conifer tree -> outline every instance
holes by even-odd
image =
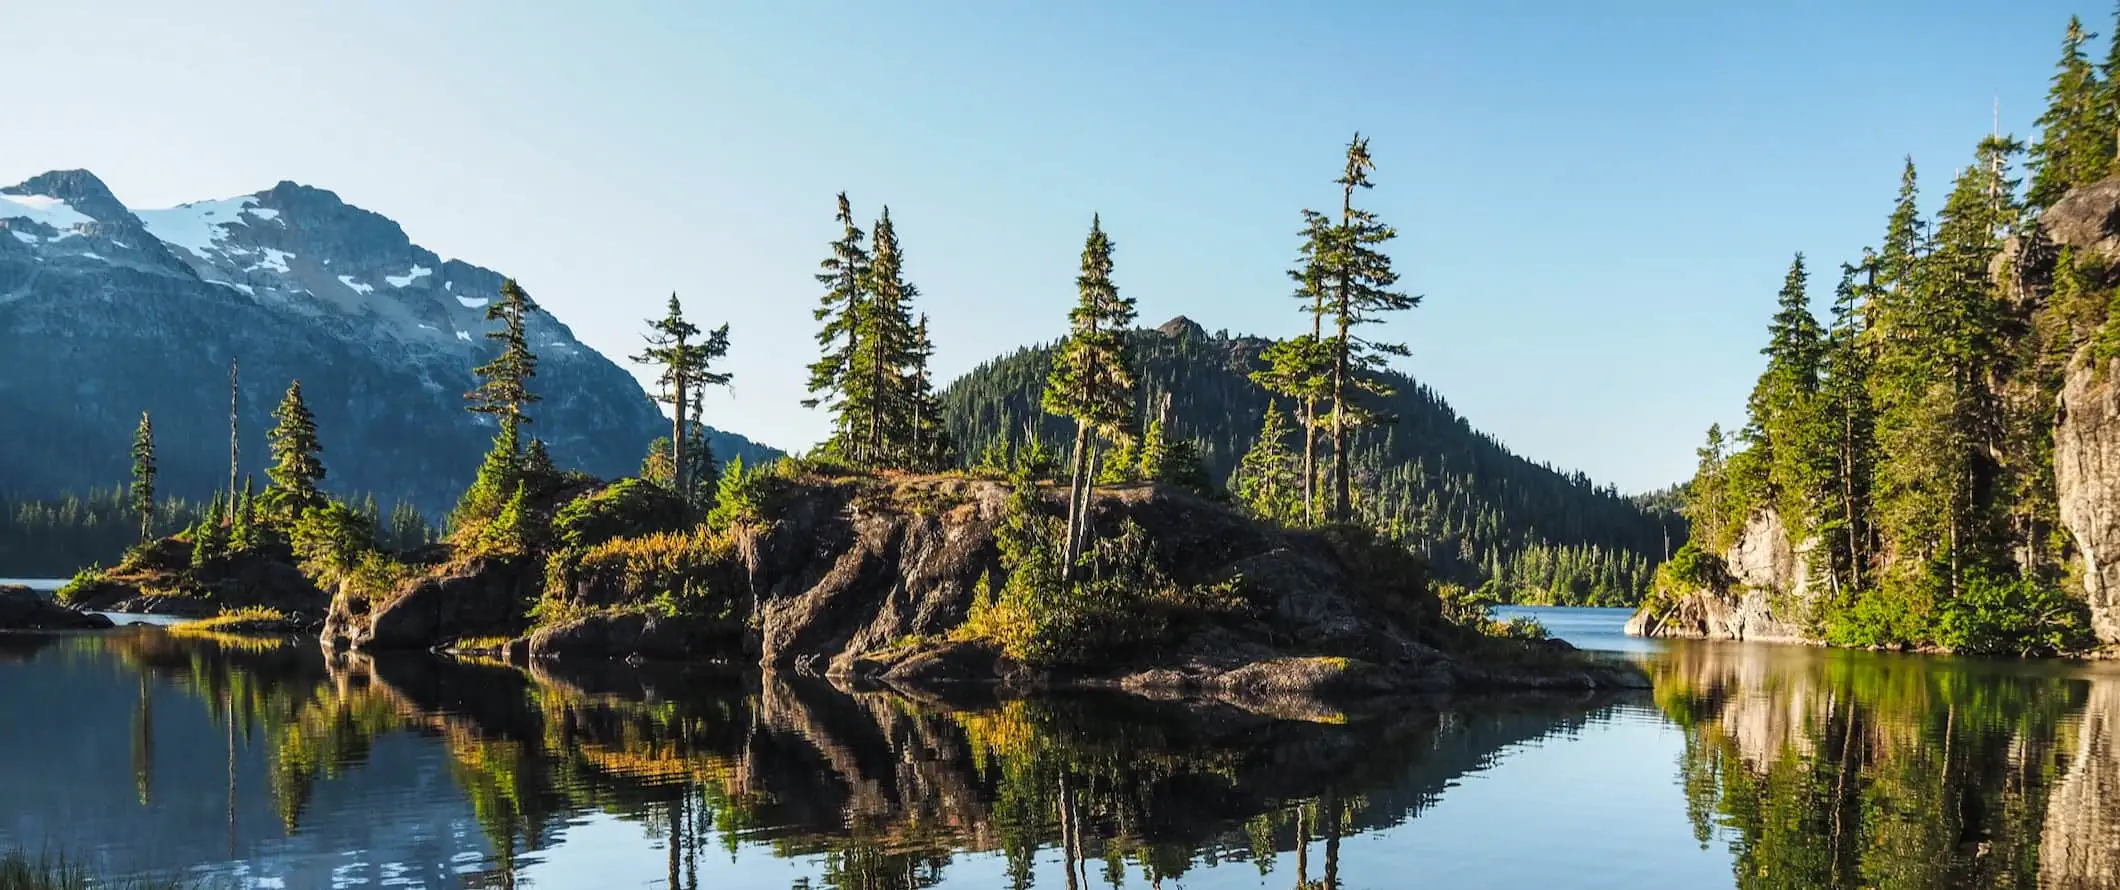
[[[934,472],[954,464],[956,460],[955,448],[942,413],[942,403],[936,392],[930,368],[934,348],[929,333],[928,317],[922,314],[913,329],[913,346],[910,352],[910,367],[904,385],[911,398],[910,417],[906,425],[909,431],[909,466],[920,471]]]
[[[547,483],[557,479],[559,474],[542,439],[533,437],[525,452],[522,462],[521,476],[527,481]],[[374,507],[372,493],[369,497],[368,508],[372,522],[380,518]]]
[[[131,505],[139,524],[141,543],[152,541],[156,506],[156,466],[152,424],[148,413],[143,412],[131,451],[132,461]]]
[[[1318,476],[1316,450],[1318,434],[1317,412],[1319,405],[1330,402],[1332,358],[1330,344],[1313,332],[1273,343],[1262,352],[1263,369],[1252,372],[1251,379],[1270,392],[1293,400],[1303,438],[1298,477],[1303,521],[1314,522],[1317,517],[1315,489]],[[1311,294],[1315,308],[1322,309],[1323,290],[1305,291],[1299,289],[1299,295]],[[1321,324],[1322,312],[1312,311],[1313,328]]]
[[[1096,436],[1121,438],[1131,414],[1135,378],[1124,333],[1135,319],[1134,301],[1121,297],[1111,278],[1113,244],[1101,227],[1101,219],[1095,216],[1083,250],[1077,283],[1080,300],[1070,314],[1071,330],[1055,359],[1041,402],[1048,413],[1076,419],[1076,430],[1070,477],[1070,495],[1063,563],[1071,571],[1080,556],[1087,532],[1087,509],[1095,459]]]
[[[1163,416],[1159,416],[1148,423],[1132,456],[1135,463],[1136,478],[1158,480],[1162,468],[1168,457],[1168,443]]]
[[[2026,202],[2035,209],[2050,207],[2071,188],[2101,179],[2114,162],[2116,123],[2109,113],[2113,101],[2107,95],[2110,85],[2101,85],[2084,49],[2095,35],[2084,30],[2080,21],[2072,16],[2065,32],[2061,57],[2051,82],[2048,107],[2038,120],[2041,136],[2031,149],[2030,164],[2034,174]]]
[[[1829,480],[1824,488],[1826,502],[1820,511],[1817,533],[1830,559],[1820,568],[1829,573],[1830,588],[1848,593],[1865,588],[1871,548],[1870,494],[1875,456],[1875,417],[1869,390],[1869,354],[1863,343],[1861,302],[1875,284],[1858,284],[1857,275],[1875,276],[1875,255],[1866,255],[1861,266],[1843,264],[1842,279],[1836,288],[1832,324],[1827,336],[1821,371],[1820,391],[1826,440],[1822,442]]]
[[[668,485],[673,491],[681,491],[683,487],[685,452],[684,432],[688,418],[690,388],[687,384],[690,367],[691,340],[700,334],[698,327],[685,319],[679,297],[674,291],[670,296],[665,316],[648,321],[650,331],[645,336],[647,348],[632,358],[633,362],[660,366],[662,370],[657,382],[664,388],[657,400],[673,405],[672,438],[658,442],[671,449]]]
[[[525,409],[541,399],[530,387],[530,380],[534,377],[537,359],[528,342],[526,327],[528,320],[540,308],[513,279],[506,279],[500,290],[500,299],[488,305],[487,320],[503,322],[501,329],[487,332],[485,337],[501,342],[501,351],[494,359],[475,368],[480,384],[465,397],[471,402],[470,412],[496,417],[499,428],[497,445],[511,461],[521,453],[520,425],[532,422]]]
[[[292,382],[281,403],[273,413],[276,423],[269,435],[268,450],[272,465],[267,469],[268,485],[264,496],[272,514],[281,521],[292,522],[308,508],[321,505],[322,499],[318,487],[326,472],[319,456],[322,449],[314,419],[303,399],[300,380]]]
[[[1712,424],[1707,432],[1703,446],[1696,451],[1698,462],[1694,478],[1685,490],[1685,501],[1682,511],[1693,528],[1692,540],[1700,549],[1712,552],[1722,550],[1732,535],[1729,487],[1727,477],[1728,445],[1720,424]]]
[[[1816,518],[1827,481],[1816,458],[1816,444],[1824,438],[1822,408],[1817,396],[1825,346],[1823,332],[1810,310],[1807,289],[1808,275],[1800,252],[1793,260],[1777,299],[1778,308],[1770,324],[1770,343],[1761,351],[1769,360],[1749,399],[1745,438],[1752,445],[1753,459],[1766,470],[1766,480],[1783,522],[1798,535],[1807,535]]]
[[[1301,518],[1300,500],[1301,494],[1300,465],[1287,444],[1288,428],[1278,402],[1271,402],[1265,413],[1257,440],[1242,458],[1229,486],[1244,507],[1260,518],[1284,524],[1293,524]]]
[[[1956,179],[1926,250],[1900,271],[1889,271],[1906,255],[1900,218],[1912,212],[1897,209],[1880,260],[1880,283],[1894,277],[1877,295],[1889,301],[1868,332],[1877,348],[1871,388],[1878,412],[1876,498],[1879,531],[1897,562],[1947,595],[1956,593],[1968,570],[1990,560],[1995,539],[1997,466],[1993,458],[2002,436],[2001,410],[1990,375],[2001,365],[2001,306],[1988,270],[2010,221],[2018,214],[2006,169],[2016,143],[1998,136],[1982,141],[1979,158]],[[1906,608],[1921,613],[1932,603],[1916,602]],[[1908,202],[1911,188],[1902,187],[1902,204]]]
[[[673,444],[671,437],[659,437],[650,443],[649,450],[643,461],[639,475],[644,480],[675,490],[677,485]]]
[[[262,543],[256,515],[257,499],[253,478],[246,475],[240,495],[231,497],[230,519],[228,541],[231,552],[245,552],[255,549]]]
[[[918,409],[913,392],[908,389],[906,369],[914,363],[917,346],[910,307],[918,289],[904,279],[902,251],[887,206],[873,228],[873,249],[861,298],[855,305],[845,376],[841,387],[843,415],[848,415],[854,437],[846,451],[856,462],[875,467],[891,464],[910,439],[909,423]]]
[[[727,386],[733,375],[712,370],[713,362],[726,356],[729,347],[728,328],[725,324],[701,337],[701,330],[684,318],[681,302],[673,292],[664,318],[649,321],[648,347],[632,360],[662,367],[658,382],[664,389],[657,399],[673,405],[672,436],[663,443],[671,449],[670,472],[666,485],[680,494],[712,483],[702,476],[713,471],[711,458],[703,460],[696,447],[700,437],[688,433],[702,414],[702,393],[706,386]]]
[[[823,352],[809,367],[808,398],[801,403],[806,407],[824,407],[834,416],[834,446],[847,445],[852,419],[843,404],[858,323],[867,295],[870,259],[863,245],[865,234],[854,223],[848,199],[843,191],[838,195],[835,219],[842,224],[842,236],[831,244],[831,255],[820,263],[821,271],[814,276],[826,289],[812,315],[821,325],[816,339]]]
[[[1391,289],[1398,277],[1380,246],[1396,237],[1395,229],[1380,222],[1374,212],[1356,208],[1351,201],[1355,189],[1373,187],[1367,175],[1374,169],[1366,140],[1357,133],[1347,147],[1345,171],[1336,182],[1343,186],[1343,202],[1338,223],[1330,231],[1330,241],[1313,251],[1320,265],[1318,275],[1329,294],[1326,307],[1335,329],[1327,341],[1332,355],[1331,388],[1334,504],[1331,519],[1342,522],[1352,520],[1349,431],[1353,425],[1380,420],[1362,405],[1363,397],[1389,394],[1374,372],[1382,368],[1385,356],[1409,354],[1404,345],[1355,337],[1357,327],[1383,321],[1382,313],[1415,308],[1421,298]]]

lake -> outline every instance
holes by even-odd
[[[531,667],[420,657],[327,657],[312,643],[178,637],[150,627],[74,636],[0,635],[0,849],[63,850],[111,875],[175,877],[243,887],[1169,888],[2120,887],[2120,666],[1988,661],[1624,638],[1624,610],[1527,609],[1563,637],[1645,665],[1654,691],[1588,696],[1507,696],[1401,702],[1383,712],[1268,719],[1206,704],[1076,696],[999,704],[837,688],[816,679],[588,664]]]

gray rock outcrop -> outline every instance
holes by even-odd
[[[21,586],[0,586],[0,630],[27,630],[31,631],[108,629],[114,625],[108,617],[98,614],[77,611],[49,600],[30,588]]]

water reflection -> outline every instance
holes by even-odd
[[[1792,647],[1701,644],[1674,647],[1651,662],[1659,708],[1687,731],[1680,775],[1698,840],[1721,837],[1734,855],[1736,885],[1750,888],[1881,887],[2120,888],[2120,749],[2112,740],[2116,715],[2120,715],[2120,674],[2068,666],[1823,651]]]
[[[918,700],[891,692],[839,690],[812,680],[606,666],[529,668],[427,658],[326,657],[309,645],[188,638],[140,628],[101,636],[6,638],[0,649],[6,732],[0,739],[0,843],[82,850],[110,873],[211,875],[286,887],[409,882],[440,886],[512,886],[540,868],[562,887],[598,877],[562,838],[613,821],[629,825],[663,861],[663,886],[935,887],[962,861],[999,859],[999,885],[1024,888],[1058,870],[1069,888],[1134,882],[1154,887],[1199,868],[1247,862],[1278,886],[1339,887],[1341,838],[1405,823],[1421,814],[1459,776],[1488,765],[1505,747],[1578,727],[1604,701],[1539,699],[1400,708],[1388,715],[1334,722],[1270,719],[1223,707],[1102,698],[983,701]]]
[[[0,845],[73,850],[107,873],[215,877],[253,886],[609,886],[829,888],[1191,886],[1398,886],[1410,861],[1474,880],[1539,853],[1540,838],[1437,832],[1458,816],[1416,823],[1468,777],[1569,784],[1537,790],[1557,808],[1603,799],[1690,819],[1695,844],[1728,852],[1735,887],[2120,887],[2120,671],[1732,645],[1679,645],[1639,654],[1657,681],[1653,697],[1404,702],[1381,715],[1277,720],[1220,706],[1095,697],[1003,701],[926,699],[799,678],[604,664],[529,667],[418,657],[323,656],[312,644],[184,638],[142,627],[100,635],[0,637]],[[1650,861],[1599,864],[1580,848],[1542,869],[1566,886],[1629,886],[1678,868],[1686,838],[1591,815],[1576,828]],[[1537,747],[1573,768],[1515,780],[1508,762]],[[1615,778],[1619,759],[1672,764],[1665,784]],[[1669,738],[1669,752],[1592,741]],[[1610,751],[1609,761],[1553,752]]]

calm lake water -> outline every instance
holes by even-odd
[[[113,874],[177,876],[248,887],[1304,888],[2120,887],[2120,668],[1861,654],[1758,645],[1654,643],[1621,637],[1622,610],[1532,610],[1562,637],[1642,662],[1657,681],[1653,694],[1441,700],[1332,720],[1272,720],[1177,704],[1075,697],[1000,705],[920,700],[802,680],[604,666],[531,669],[425,658],[327,658],[312,644],[182,639],[149,627],[78,636],[0,636],[0,848],[62,849]]]

